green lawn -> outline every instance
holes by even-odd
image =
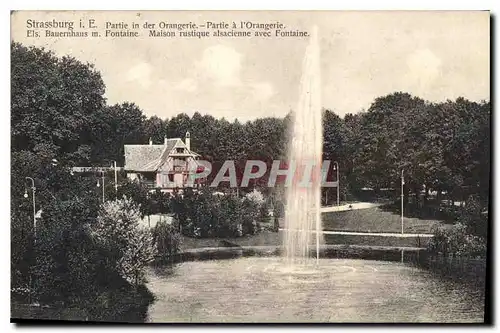
[[[281,246],[283,231],[278,232],[264,231],[256,235],[237,238],[215,239],[197,239],[183,236],[181,250],[200,248],[209,248],[235,246]],[[370,236],[360,235],[328,235],[324,235],[325,243],[329,245],[351,245],[374,246],[405,247],[426,247],[430,238],[407,237],[403,238],[397,237]]]
[[[322,214],[323,230],[338,231],[371,232],[396,233],[401,233],[401,216],[377,207],[371,208],[340,212],[331,212]],[[187,237],[183,237],[182,249],[186,249],[210,247],[226,247],[232,244],[235,246],[277,246],[282,244],[281,236],[283,232],[278,233],[269,231],[265,231],[256,235],[237,238],[213,239],[196,239]],[[430,238],[407,237],[409,238],[356,235],[325,235],[325,244],[359,245],[373,246],[418,247],[425,247]],[[429,220],[405,217],[404,219],[405,233],[432,233],[433,227],[439,225],[449,226],[438,220]],[[283,218],[280,222],[280,228],[284,227]]]
[[[233,244],[236,246],[276,246],[281,244],[281,233],[266,231],[264,231],[256,235],[240,237],[238,238],[226,238],[222,239],[216,238],[199,239],[182,236],[182,243],[181,250],[198,248],[215,247],[227,247]]]
[[[339,212],[322,213],[323,230],[344,231],[369,232],[380,232],[401,233],[401,216],[384,210],[380,208],[376,207],[374,208],[360,209],[356,210]],[[425,220],[423,219],[404,217],[404,231],[407,233],[432,233],[434,226],[442,225],[442,222],[438,220]]]
[[[407,237],[403,238],[399,237],[389,236],[376,236],[354,235],[334,235],[326,234],[324,236],[326,245],[327,244],[369,246],[376,246],[399,247],[426,247],[431,238]]]

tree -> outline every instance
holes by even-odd
[[[181,113],[171,119],[168,123],[167,130],[167,134],[169,138],[184,138],[187,131],[190,131],[191,123],[190,117],[186,114],[185,113]]]
[[[358,174],[354,170],[359,161],[357,159],[357,152],[359,148],[363,133],[362,132],[361,120],[364,115],[364,111],[356,114],[347,114],[344,118],[344,155],[341,162],[343,166],[341,174],[341,184],[345,184],[340,189],[347,187],[346,194],[357,192],[365,185]]]
[[[202,116],[199,112],[195,112],[190,122],[191,144],[191,149],[196,152],[203,156],[204,159],[211,160],[215,159],[213,153],[218,145],[218,139],[215,132],[216,132],[218,120],[216,120],[213,116],[209,115],[204,115]]]
[[[148,215],[152,214],[152,202],[150,199],[150,194],[148,188],[143,184],[138,181],[126,179],[124,182],[122,182],[118,188],[116,198],[121,198],[125,197],[132,201],[136,205],[140,213],[140,217],[143,218]]]
[[[461,196],[463,201],[469,194],[479,193],[483,205],[487,205],[489,193],[490,151],[490,103],[484,103],[481,104],[469,101],[459,97],[455,102],[448,101],[442,107],[452,112],[454,116],[452,124],[451,133],[445,156],[445,164],[456,178],[456,182],[452,183],[449,189],[452,194]]]
[[[372,187],[376,188],[385,187],[391,187],[392,184],[396,183],[402,169],[406,169],[410,164],[407,157],[410,147],[411,134],[408,129],[408,125],[415,116],[421,112],[421,108],[425,105],[424,101],[405,93],[396,93],[382,97],[376,99],[362,119],[363,134],[359,147],[359,159],[356,166],[366,179],[372,179]]]
[[[154,143],[158,144],[162,144],[166,135],[168,138],[168,120],[164,120],[156,116],[153,116],[143,121],[143,127],[142,132],[143,136],[142,141],[147,142],[151,139]]]
[[[140,212],[137,205],[131,199],[125,198],[114,201],[109,201],[104,204],[95,225],[92,230],[93,238],[109,253],[106,257],[111,263],[116,265],[116,269],[124,279],[137,285],[143,281],[145,272],[144,267],[153,260],[157,252],[152,235],[149,229],[142,228],[139,224]]]
[[[94,246],[89,233],[90,226],[92,222],[87,212],[86,201],[77,200],[55,201],[45,207],[38,227],[35,248],[35,252],[31,258],[33,264],[31,272],[33,276],[33,286],[39,301],[46,303],[62,302],[64,303],[73,302],[84,297],[94,297],[98,292],[99,286],[94,277],[101,271],[98,248]]]
[[[241,136],[245,138],[241,144],[238,158],[243,162],[239,167],[241,173],[243,171],[244,165],[247,160],[256,160],[263,161],[267,167],[267,173],[258,179],[252,180],[249,185],[252,187],[259,187],[261,191],[266,192],[270,189],[267,188],[268,179],[272,164],[274,160],[283,160],[287,158],[287,120],[269,117],[255,120],[251,122],[246,123]]]
[[[58,58],[51,51],[47,51],[42,48],[26,47],[18,43],[12,42],[11,47],[11,123],[12,149],[16,151],[23,150],[33,150],[43,144],[48,154],[57,155],[60,163],[84,163],[90,159],[88,141],[96,114],[104,107],[105,101],[104,97],[105,87],[100,74],[91,64],[84,64],[71,57]]]
[[[341,186],[341,197],[346,198],[348,190],[346,179],[352,169],[352,164],[347,153],[347,129],[343,120],[336,114],[329,110],[324,110],[323,117],[323,161],[327,160],[331,162],[330,168],[332,168],[334,162],[338,162],[339,171],[340,183],[344,186]],[[333,188],[324,188],[325,196],[332,198],[336,195],[336,191],[332,193]],[[332,176],[330,171],[327,179],[330,180],[336,181],[336,172]]]
[[[112,106],[108,106],[99,111],[97,117],[93,120],[92,125],[91,145],[93,148],[93,161],[97,163],[110,165],[111,161],[116,161],[120,165],[124,165],[124,144],[145,144],[143,131],[144,123],[146,118],[143,114],[142,110],[135,104],[126,102],[121,104],[116,104]]]

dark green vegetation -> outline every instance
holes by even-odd
[[[429,250],[434,253],[440,253],[449,256],[468,256],[486,258],[487,246],[486,242],[489,225],[488,212],[484,210],[479,199],[475,196],[471,196],[460,210],[456,213],[456,223],[450,228],[436,228],[434,237],[429,245]]]
[[[163,142],[164,136],[183,137],[188,130],[192,133],[192,149],[214,164],[213,176],[224,160],[236,160],[239,176],[246,160],[255,159],[268,163],[285,157],[287,127],[292,117],[257,119],[248,123],[232,122],[196,112],[192,117],[182,113],[170,119],[147,118],[137,105],[128,102],[108,106],[104,97],[105,85],[98,70],[71,57],[60,58],[45,50],[11,43],[11,266],[13,301],[21,303],[36,301],[55,308],[83,307],[88,319],[131,319],[130,312],[145,313],[129,307],[139,303],[143,311],[151,300],[141,281],[140,266],[132,276],[124,273],[122,263],[133,243],[126,238],[103,237],[111,242],[96,242],[95,232],[105,211],[100,204],[101,196],[96,176],[84,177],[70,174],[68,166],[107,166],[114,160],[123,166],[123,144],[146,143],[150,137],[156,143]],[[435,209],[440,209],[442,199],[466,201],[464,208],[451,208],[447,215],[460,222],[451,234],[440,230],[431,249],[437,252],[461,254],[464,242],[472,242],[474,249],[484,247],[487,232],[490,159],[490,102],[475,103],[462,98],[452,101],[431,103],[405,93],[399,92],[377,98],[367,111],[340,117],[326,109],[324,115],[324,159],[339,161],[342,200],[352,200],[363,195],[362,187],[371,187],[376,196],[380,196],[383,188],[394,188],[397,195],[401,169],[405,170],[404,198],[406,207],[412,205],[417,213],[428,210],[432,190],[437,192]],[[138,205],[140,217],[155,213],[174,213],[183,234],[198,237],[229,237],[245,242],[259,230],[258,217],[263,208],[256,210],[251,201],[233,197],[209,198],[208,193],[189,196],[182,202],[170,199],[159,193],[148,194],[144,187],[120,180],[118,195],[114,193],[111,178],[107,178],[105,194],[108,202],[125,195]],[[180,235],[169,227],[159,226],[152,236],[155,246],[164,249],[159,257],[179,248]],[[33,177],[36,189],[36,211],[44,210],[37,222],[36,243],[34,236],[31,183],[24,177]],[[124,247],[118,252],[110,251],[113,239]],[[362,227],[354,222],[346,222],[341,228]],[[249,185],[259,187],[268,180],[263,178]],[[329,202],[335,200],[335,189],[329,189]],[[134,232],[134,240],[150,237]],[[283,210],[278,201],[274,201],[275,212]],[[261,191],[268,195],[269,189],[261,186]],[[392,222],[376,221],[379,226]]]
[[[259,229],[257,221],[260,216],[260,207],[263,202],[256,201],[249,195],[243,198],[230,195],[224,196],[213,195],[208,188],[196,193],[187,190],[183,197],[175,196],[172,203],[173,209],[181,230],[182,234],[201,238],[214,237],[236,237],[244,235],[251,235],[257,233]]]
[[[237,237],[255,234],[261,229],[260,222],[268,219],[269,200],[265,200],[262,195],[257,191],[250,192],[240,197],[233,195],[218,195],[214,189],[209,187],[204,188],[200,191],[194,191],[188,188],[182,192],[175,190],[172,194],[159,191],[150,192],[142,185],[136,182],[123,181],[118,190],[118,198],[124,196],[130,199],[139,206],[138,210],[141,218],[156,214],[168,214],[174,217],[175,223],[170,226],[166,225],[158,226],[163,229],[169,228],[188,237],[204,238],[217,237]],[[110,188],[107,194],[108,201],[116,198],[114,189]],[[280,214],[274,209],[275,215]],[[178,242],[173,240],[173,244]]]

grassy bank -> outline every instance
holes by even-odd
[[[327,244],[358,245],[365,246],[376,246],[399,247],[426,247],[430,239],[431,238],[407,237],[403,238],[390,236],[376,236],[354,235],[328,235],[324,235],[326,245]]]
[[[181,250],[200,248],[217,247],[246,246],[275,246],[281,244],[281,233],[265,231],[256,235],[240,237],[238,238],[226,238],[222,239],[218,238],[212,238],[200,239],[182,236]]]
[[[322,230],[335,231],[367,232],[378,233],[401,233],[401,216],[378,207],[370,208],[339,212],[330,212],[322,214]],[[181,249],[211,247],[246,246],[277,246],[282,244],[282,232],[277,232],[266,231],[256,235],[237,238],[211,239],[196,239],[183,236]],[[403,238],[391,236],[345,235],[325,235],[325,243],[329,245],[351,245],[374,246],[411,247],[426,247],[431,238],[407,237]],[[444,223],[438,220],[404,217],[404,229],[405,233],[433,234],[433,228]],[[285,227],[283,219],[280,219],[280,228]]]
[[[371,208],[339,212],[322,213],[323,230],[341,231],[372,232],[401,233],[401,216],[392,212],[379,207]],[[443,224],[441,221],[434,219],[421,219],[413,217],[404,217],[404,231],[407,233],[432,233],[434,227]]]
[[[238,238],[212,239],[197,239],[183,236],[182,241],[181,250],[200,248],[226,247],[243,246],[278,246],[282,244],[283,231],[275,232],[266,231],[256,235]],[[375,246],[404,247],[426,247],[430,238],[407,237],[403,238],[395,237],[371,236],[361,235],[324,235],[325,244],[332,245],[352,245]]]

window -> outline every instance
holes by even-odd
[[[152,172],[144,172],[143,175],[143,179],[149,181],[154,181],[156,178],[156,174]]]
[[[186,159],[181,157],[182,158],[175,158],[173,161],[173,165],[176,166],[185,166],[186,162]]]
[[[180,154],[180,153],[184,153],[184,149],[182,148],[176,148],[176,152]]]

